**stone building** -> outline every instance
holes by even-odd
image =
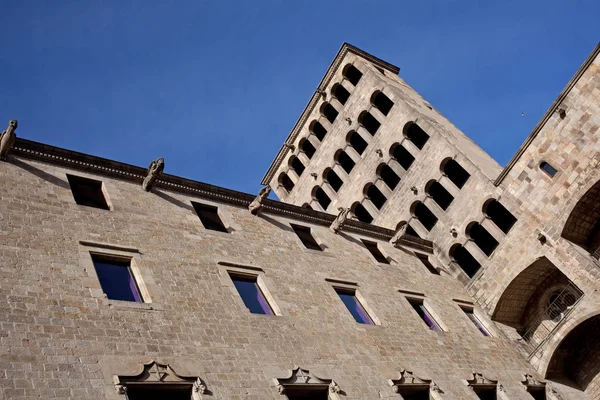
[[[504,170],[397,76],[399,68],[344,43],[262,182],[271,186],[282,202],[267,199],[268,187],[256,196],[166,174],[162,158],[143,168],[13,137],[17,122],[10,125],[0,141],[0,276],[0,399],[283,399],[406,399],[600,399],[600,304],[598,290],[600,234],[600,134],[600,49],[598,45]]]

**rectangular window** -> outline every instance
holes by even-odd
[[[163,388],[158,385],[148,385],[148,388],[144,387],[146,385],[139,385],[143,387],[137,387],[130,385],[127,389],[127,400],[141,400],[158,399],[181,400],[188,400],[192,399],[192,388],[181,389],[173,388]],[[166,383],[162,383],[162,385],[169,385]]]
[[[417,258],[420,260],[423,265],[427,268],[430,273],[434,274],[439,275],[439,271],[433,266],[426,255],[420,253],[416,253]]]
[[[293,224],[290,224],[292,228],[296,234],[302,242],[306,248],[314,250],[322,251],[321,247],[314,238],[311,233],[311,229],[312,228]]]
[[[430,400],[430,391],[429,387],[423,388],[413,388],[409,386],[417,386],[408,384],[406,385],[401,385],[397,386],[399,392],[404,400]]]
[[[496,386],[486,386],[484,387],[472,386],[473,389],[476,394],[480,400],[496,400],[497,398],[497,390]]]
[[[257,277],[235,275],[230,273],[230,276],[238,292],[244,303],[251,313],[269,315],[274,315],[273,311],[257,283]]]
[[[107,210],[110,209],[104,195],[102,188],[102,182],[97,180],[67,174],[67,178],[76,204]]]
[[[226,233],[228,232],[226,228],[222,222],[218,214],[218,208],[214,206],[205,205],[200,203],[192,202],[194,208],[203,225],[206,229],[213,230]]]
[[[116,260],[95,255],[92,255],[92,260],[99,280],[104,293],[107,295],[108,299],[136,302],[142,302],[138,287],[132,274],[130,265],[130,261]]]
[[[285,388],[285,393],[288,400],[327,400],[329,399],[327,387],[319,389],[303,388],[294,388],[293,385],[286,385]]]
[[[378,244],[375,242],[370,241],[362,239],[361,240],[365,246],[376,260],[380,263],[388,264],[390,263],[389,261],[380,250],[379,251]]]
[[[422,300],[414,299],[407,299],[410,304],[420,317],[431,330],[436,331],[443,331],[438,324],[433,318],[426,308]]]
[[[478,329],[484,336],[491,336],[490,334],[485,328],[481,322],[475,315],[473,311],[473,309],[469,309],[461,306],[462,310]]]
[[[335,288],[336,292],[348,310],[352,315],[357,322],[363,324],[374,325],[374,323],[370,317],[369,317],[364,308],[360,303],[355,294],[355,291],[345,289]]]

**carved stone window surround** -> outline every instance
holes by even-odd
[[[286,394],[294,390],[309,390],[323,391],[327,390],[328,396],[328,400],[343,400],[338,394],[345,394],[334,380],[321,377],[309,372],[309,370],[294,366],[287,377],[279,378],[274,378],[273,381],[280,395],[284,395],[286,399],[288,398]]]

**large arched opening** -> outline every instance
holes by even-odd
[[[589,252],[595,259],[600,259],[600,180],[595,185],[590,188],[577,203],[568,218],[562,231],[561,236],[565,239]]]

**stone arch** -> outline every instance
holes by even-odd
[[[448,157],[441,161],[440,170],[457,188],[461,189],[465,184],[470,177],[470,174],[455,160],[450,157]]]
[[[289,162],[289,166],[299,177],[304,172],[305,168],[304,164],[303,164],[297,156],[294,155],[290,157]]]
[[[568,217],[561,233],[561,237],[582,248],[592,254],[594,258],[600,259],[600,181],[597,181],[578,201]]]
[[[388,186],[390,190],[394,190],[397,186],[401,179],[396,173],[389,165],[383,163],[378,166],[376,172],[377,176],[384,181],[384,183]]]
[[[410,141],[421,151],[425,145],[430,137],[417,123],[411,121],[406,124],[403,129],[403,135]]]
[[[353,65],[352,64],[348,64],[343,68],[342,73],[343,77],[349,81],[353,86],[356,86],[359,82],[362,76],[363,75],[361,71]]]
[[[416,201],[411,205],[410,210],[411,215],[415,218],[420,221],[423,226],[426,230],[431,231],[438,221],[438,219],[422,201]]]
[[[305,153],[308,158],[311,159],[316,151],[316,149],[312,144],[310,141],[305,138],[299,142],[299,147],[301,151]]]
[[[326,118],[329,122],[333,124],[339,113],[330,103],[326,102],[324,102],[320,108],[320,112],[322,116]]]
[[[358,118],[358,123],[368,131],[372,135],[376,134],[381,124],[371,113],[367,111],[363,111]]]
[[[380,210],[385,204],[387,200],[387,198],[373,183],[369,183],[363,188],[365,197],[369,199],[373,204],[376,208]]]
[[[475,259],[465,247],[460,244],[454,244],[449,250],[449,256],[452,261],[458,265],[469,278],[472,278],[478,272],[481,267],[480,263]]]
[[[319,141],[323,141],[327,133],[327,131],[323,125],[318,121],[314,120],[310,123],[309,128],[309,132],[315,135],[319,140]]]
[[[372,105],[376,108],[386,117],[395,103],[381,91],[377,90],[372,95],[370,101]]]
[[[482,210],[483,214],[489,218],[503,233],[508,233],[517,220],[512,213],[505,208],[498,200],[494,199],[489,199],[482,205]]]
[[[323,173],[323,178],[332,188],[336,193],[339,189],[340,189],[344,182],[343,181],[332,168],[327,168]]]
[[[283,172],[279,175],[278,182],[279,186],[283,186],[285,190],[289,192],[293,189],[295,185],[294,183],[288,175],[287,173]]]
[[[371,223],[373,221],[373,217],[371,215],[363,205],[359,202],[355,202],[351,207],[351,211],[356,217],[359,221],[367,223]]]
[[[450,205],[454,199],[454,198],[446,189],[442,184],[435,180],[430,180],[425,186],[425,190],[426,194],[430,197],[439,205],[441,209],[446,210]]]
[[[336,98],[342,105],[345,105],[350,96],[350,92],[347,91],[341,84],[337,83],[332,86],[331,92],[332,96],[332,97]]]
[[[499,243],[480,223],[476,222],[472,222],[467,225],[465,230],[465,234],[483,251],[486,256],[491,256],[493,252],[499,244]]]
[[[415,158],[405,147],[398,143],[394,143],[390,148],[389,155],[395,160],[406,170],[408,170],[415,160]]]
[[[368,144],[364,139],[358,132],[354,131],[350,131],[347,135],[346,138],[346,142],[360,155],[362,155],[366,149],[368,145]]]
[[[355,163],[353,159],[343,150],[339,150],[335,153],[334,157],[334,161],[340,165],[344,170],[347,174],[350,174],[355,165]]]

